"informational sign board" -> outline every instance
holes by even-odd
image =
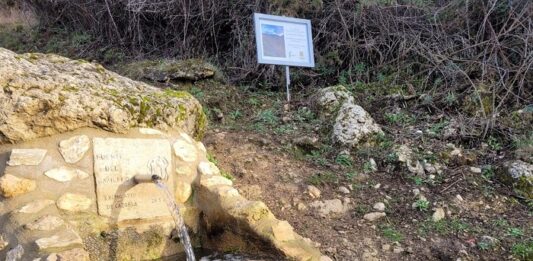
[[[269,64],[306,67],[314,67],[315,64],[310,20],[286,17],[255,13],[254,17],[258,62],[262,64]]]

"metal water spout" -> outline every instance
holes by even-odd
[[[174,200],[172,195],[167,187],[162,181],[167,177],[162,177],[156,174],[136,174],[133,179],[137,184],[144,183],[153,183],[160,189],[164,192],[166,199],[167,205],[176,225],[178,231],[178,235],[184,248],[186,255],[188,261],[196,261],[195,257],[186,226],[180,213],[179,209]]]

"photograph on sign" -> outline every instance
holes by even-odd
[[[311,30],[311,25],[309,20],[261,14],[256,13],[254,16],[256,35],[257,53],[259,63],[293,66],[314,67],[314,60],[312,39]]]

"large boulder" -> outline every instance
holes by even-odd
[[[164,91],[143,83],[126,78],[105,69],[101,65],[80,60],[73,60],[53,54],[43,54],[29,53],[20,55],[0,47],[0,59],[3,63],[0,67],[0,125],[0,143],[13,143],[73,130],[84,127],[94,127],[122,134],[134,126],[154,127],[165,130],[171,128],[180,129],[197,138],[203,135],[206,123],[206,119],[201,106],[195,98],[186,92],[168,90]]]

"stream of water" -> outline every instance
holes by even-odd
[[[183,245],[185,252],[187,261],[196,261],[193,249],[191,244],[189,235],[178,207],[175,202],[170,191],[164,183],[159,179],[154,179],[153,181],[157,186],[159,188],[165,193],[167,205],[175,222],[178,233],[180,240]]]

